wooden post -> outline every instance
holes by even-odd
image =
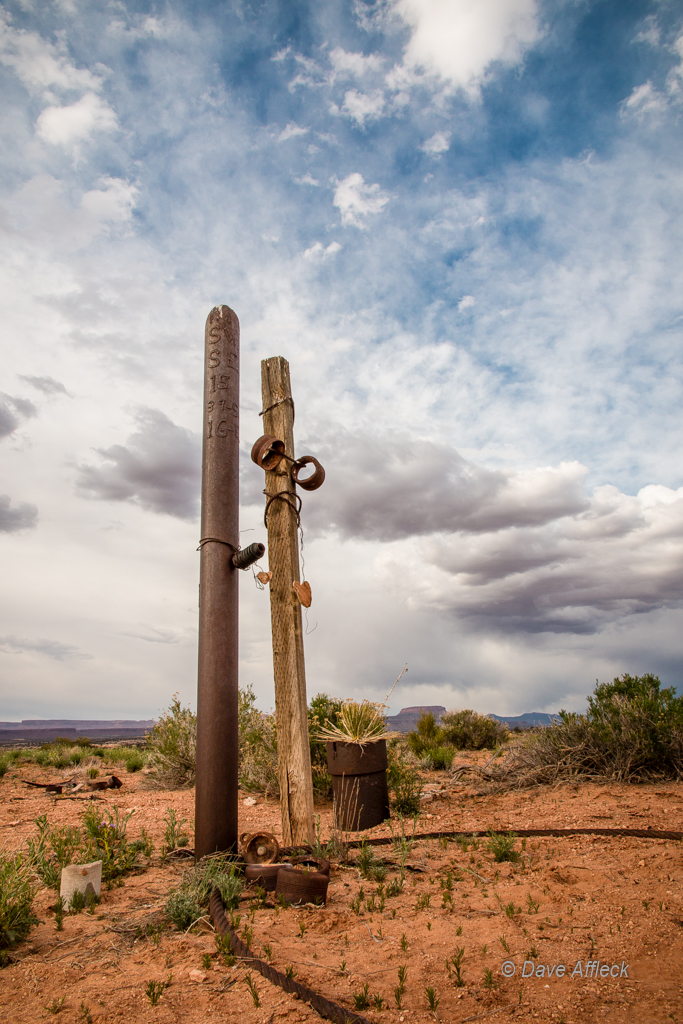
[[[270,592],[279,775],[283,841],[286,846],[313,842],[313,795],[308,725],[301,606],[293,590],[293,581],[299,582],[299,552],[295,493],[297,489],[290,476],[290,462],[283,458],[276,468],[265,473],[267,503],[274,494],[286,494],[283,499],[270,501],[267,514],[269,569],[273,574],[270,584]],[[261,362],[264,432],[284,441],[286,455],[294,459],[293,423],[294,415],[288,361],[282,357],[273,357]]]
[[[238,573],[232,560],[239,543],[239,320],[227,305],[213,308],[206,321],[202,482],[198,684],[195,810],[195,859],[218,852],[237,851],[238,826]]]

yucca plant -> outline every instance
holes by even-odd
[[[388,698],[407,668],[405,665],[383,702],[375,702],[364,700],[359,702],[351,699],[344,701],[338,712],[337,721],[334,725],[327,719],[324,727],[317,733],[317,738],[323,741],[352,742],[362,745],[391,738],[400,734],[387,732],[384,715],[387,707]]]
[[[352,700],[345,700],[339,713],[338,724],[332,725],[328,720],[325,727],[319,731],[318,738],[325,741],[335,741],[352,742],[363,744],[388,738],[386,730],[382,704],[365,700],[359,702]]]

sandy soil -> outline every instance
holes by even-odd
[[[367,981],[372,1005],[361,1013],[375,1022],[502,1020],[649,1022],[683,1020],[683,850],[680,842],[603,837],[528,839],[521,863],[496,865],[484,842],[466,853],[454,842],[416,841],[402,895],[387,899],[383,912],[351,909],[361,885],[369,898],[378,886],[363,880],[354,865],[333,865],[328,902],[324,908],[282,909],[271,906],[253,911],[253,950],[265,958],[264,945],[272,947],[273,964],[283,971],[290,965],[300,980],[349,1008]],[[35,903],[41,922],[12,954],[13,962],[0,972],[0,1014],[11,1024],[56,1019],[65,1024],[78,1021],[204,1024],[224,1020],[256,1024],[321,1020],[315,1011],[252,972],[261,1006],[256,1007],[245,982],[245,967],[226,968],[218,958],[210,924],[183,935],[167,924],[157,943],[144,934],[146,924],[163,923],[163,903],[187,866],[159,859],[164,812],[170,805],[192,821],[194,793],[145,791],[143,774],[123,774],[124,788],[103,793],[100,806],[134,811],[128,830],[133,839],[144,825],[158,847],[147,870],[126,877],[123,887],[106,890],[94,913],[66,916],[63,931],[55,930],[53,892],[41,887]],[[418,830],[592,826],[683,829],[683,784],[638,786],[582,784],[500,795],[480,794],[471,787],[445,788],[443,773],[428,780],[436,796],[419,817]],[[0,782],[0,846],[17,850],[35,830],[34,819],[44,812],[53,822],[76,824],[85,804],[74,799],[54,798],[26,787],[13,769]],[[278,803],[269,799],[247,806],[240,804],[240,830],[268,829],[280,835]],[[449,975],[444,961],[462,947],[462,988]],[[144,992],[149,980],[167,981],[172,981],[154,1008]],[[408,966],[401,1011],[397,1009],[394,994],[400,965]],[[319,806],[323,838],[331,834],[331,806]],[[433,987],[439,1002],[435,1015],[428,1008],[426,987]],[[21,777],[49,781],[38,768],[22,769]],[[452,906],[443,899],[448,872],[453,880]],[[63,1009],[55,1016],[47,1008],[64,997]],[[514,976],[503,977],[502,964],[513,963]],[[534,976],[523,977],[525,960],[533,964]],[[511,902],[516,910],[511,919],[503,909]],[[210,969],[203,967],[203,954],[211,955]],[[375,1008],[374,996],[383,998],[384,1009]],[[391,846],[375,851],[391,858]],[[241,914],[250,913],[251,901],[245,901]],[[564,977],[557,977],[557,965],[565,965]],[[485,987],[487,969],[494,987]],[[50,779],[72,774],[51,772]],[[380,827],[367,835],[386,834]],[[387,882],[397,874],[391,865]]]

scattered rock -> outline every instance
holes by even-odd
[[[205,973],[198,969],[194,969],[188,972],[189,979],[193,982],[197,983],[201,983],[205,981],[206,977]]]
[[[254,797],[250,796],[243,800],[243,805],[246,807],[253,807],[257,805],[257,801]]]

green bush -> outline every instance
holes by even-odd
[[[417,724],[416,730],[408,733],[407,740],[411,751],[418,757],[422,756],[427,749],[437,747],[443,742],[443,731],[438,725],[433,713],[423,711]]]
[[[245,789],[279,797],[276,722],[275,715],[262,713],[256,706],[256,698],[250,685],[239,690],[238,701],[239,783]]]
[[[176,891],[170,894],[165,905],[165,912],[179,930],[184,931],[190,927],[193,923],[203,916],[204,910],[190,892]]]
[[[321,692],[311,700],[308,709],[308,722],[309,738],[314,794],[321,798],[330,798],[332,794],[332,779],[327,769],[326,743],[316,738],[318,732],[327,724],[338,727],[340,720],[340,715],[344,702],[340,699],[331,697]]]
[[[6,773],[11,763],[10,759],[8,755],[0,755],[0,778],[2,778]]]
[[[439,770],[441,771],[450,769],[455,756],[455,748],[447,746],[430,747],[424,751],[423,760],[427,761],[431,770]]]
[[[388,786],[393,795],[392,806],[399,815],[406,816],[413,816],[419,812],[422,783],[418,768],[399,740],[394,739],[388,743],[388,760],[389,764],[387,776]]]
[[[148,765],[152,770],[150,779],[160,787],[175,789],[189,787],[194,784],[196,772],[196,714],[188,708],[183,708],[176,694],[169,709],[161,717],[147,737]]]
[[[180,930],[186,930],[193,923],[205,914],[208,908],[210,896],[214,888],[218,889],[226,909],[233,909],[238,906],[242,887],[242,880],[237,874],[236,867],[231,858],[222,856],[213,856],[204,859],[187,872],[179,888],[171,893],[165,905],[166,913]]]
[[[125,759],[126,768],[129,773],[133,773],[138,771],[144,767],[147,759],[143,753],[135,748],[129,749],[129,750]]]
[[[488,780],[503,786],[526,786],[557,782],[562,779],[581,778],[598,780],[641,781],[683,777],[683,697],[678,697],[674,688],[662,688],[658,677],[650,674],[639,677],[625,674],[609,683],[597,683],[593,695],[588,697],[588,711],[584,714],[561,711],[558,720],[551,726],[534,732],[515,747],[504,768],[494,766],[483,773]]]
[[[34,889],[30,874],[30,867],[21,855],[7,855],[0,852],[0,949],[9,947],[27,936],[30,928],[39,921],[33,912]]]
[[[508,732],[506,727],[495,720],[471,710],[450,711],[441,716],[443,741],[458,749],[469,750],[493,749],[507,740]]]

